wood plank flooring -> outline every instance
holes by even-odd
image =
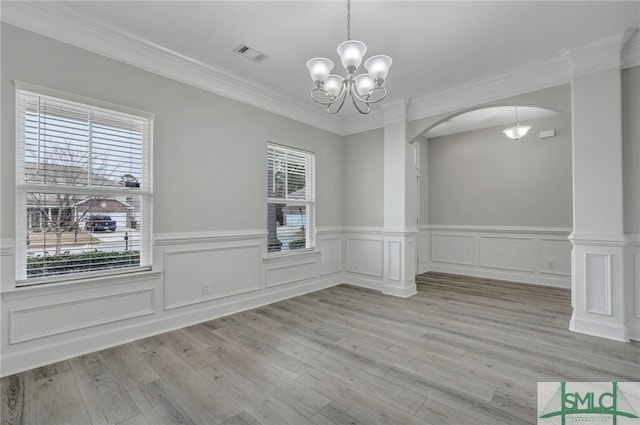
[[[404,300],[349,286],[340,286],[149,338],[3,378],[1,382],[1,424],[157,425],[166,424],[257,425],[446,425],[511,425],[536,423],[536,390],[538,381],[636,381],[640,379],[640,344],[614,342],[569,332],[570,294],[567,290],[434,273],[417,276],[418,295]]]

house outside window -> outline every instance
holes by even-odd
[[[16,218],[16,278],[18,286],[149,269],[151,265],[151,222],[152,192],[151,153],[153,118],[152,114],[23,83],[16,81]]]
[[[268,238],[267,245],[269,253],[305,250],[313,249],[315,244],[314,238],[315,226],[315,180],[314,175],[315,157],[313,153],[269,143],[267,150],[267,216]]]

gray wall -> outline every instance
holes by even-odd
[[[634,67],[622,71],[622,96],[623,152],[624,216],[624,233],[640,234],[640,67]]]
[[[154,133],[154,233],[253,229],[266,229],[266,143],[271,141],[316,152],[317,225],[322,226],[342,226],[344,213],[343,202],[343,138],[339,136],[145,71],[2,23],[2,60],[1,64],[2,114],[1,174],[2,178],[0,238],[14,237],[14,185],[15,179],[14,122],[14,79],[156,113]]]
[[[526,137],[517,142],[507,140],[502,133],[503,126],[435,138],[428,141],[428,171],[422,173],[422,196],[428,196],[428,217],[422,212],[421,223],[433,224],[527,226],[572,226],[571,134],[569,115],[563,115],[527,122],[533,127]],[[539,131],[555,129],[557,133],[556,137],[542,140],[538,138]]]
[[[384,226],[384,138],[383,129],[378,129],[345,137],[344,151],[345,155],[345,172],[344,176],[345,204],[345,226]]]

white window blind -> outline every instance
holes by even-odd
[[[17,174],[16,178],[17,258],[16,276],[19,284],[35,284],[53,280],[149,268],[151,264],[151,205],[152,201],[151,152],[153,116],[144,112],[134,113],[126,108],[83,99],[89,103],[81,103],[72,95],[53,96],[45,89],[16,84],[16,134]]]
[[[314,154],[269,143],[267,151],[267,197],[268,253],[306,249],[312,249],[314,245],[315,207]]]

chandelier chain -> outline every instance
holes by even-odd
[[[350,25],[351,17],[351,11],[350,0],[348,0],[347,3],[347,40],[351,40],[351,35],[350,37],[351,31],[351,23]]]

